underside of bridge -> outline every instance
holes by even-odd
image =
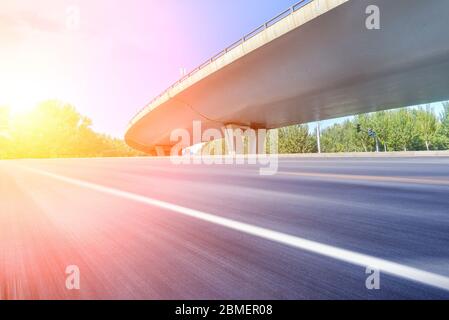
[[[178,141],[170,141],[170,134],[176,129],[185,129],[191,133],[193,121],[201,121],[202,129],[215,128],[219,129],[230,124],[247,128],[275,128],[290,125],[400,107],[434,102],[449,99],[449,35],[447,31],[449,12],[449,1],[445,0],[313,0],[277,23],[237,46],[209,65],[170,90],[147,106],[132,120],[125,137],[129,146],[153,154],[157,147],[161,150],[167,150]],[[366,8],[370,5],[376,5],[380,10],[380,29],[367,29],[366,24],[367,15]]]

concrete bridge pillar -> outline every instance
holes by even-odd
[[[244,153],[253,154],[265,154],[266,152],[267,130],[260,128],[255,129],[247,126],[237,125],[225,125],[225,139],[228,156],[229,155],[246,154]]]
[[[266,130],[264,129],[253,129],[247,131],[248,143],[248,150],[249,154],[264,154],[266,151]]]
[[[164,156],[171,156],[173,146],[163,146],[159,145],[154,147],[154,151],[152,153],[153,156],[163,157]],[[178,149],[176,156],[181,156],[182,154],[182,149]]]
[[[245,154],[245,131],[249,128],[241,125],[229,124],[224,127],[225,139],[225,144],[228,156],[229,155]]]

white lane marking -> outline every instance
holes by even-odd
[[[349,263],[355,265],[377,269],[385,273],[402,278],[449,291],[449,277],[422,270],[386,260],[309,240],[295,236],[241,222],[200,211],[128,192],[72,178],[67,177],[36,169],[27,167],[21,167],[27,170],[48,177],[80,187],[138,202],[174,212],[247,234],[300,249]]]
[[[305,172],[296,172],[280,171],[277,173],[284,175],[297,176],[309,178],[313,178],[334,179],[343,181],[348,180],[355,180],[366,181],[398,183],[411,184],[417,184],[436,185],[445,186],[449,185],[449,180],[443,180],[427,178],[407,178],[403,177],[381,176],[358,175],[346,174],[333,174],[327,173]]]

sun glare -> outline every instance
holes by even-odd
[[[49,93],[49,88],[44,79],[35,79],[31,77],[15,75],[17,76],[0,78],[0,106],[6,106],[10,108],[11,112],[15,114],[28,112],[41,102],[53,97]]]

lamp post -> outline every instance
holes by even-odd
[[[316,130],[317,147],[317,152],[320,153],[321,153],[321,149],[320,136],[320,123],[318,120]]]

